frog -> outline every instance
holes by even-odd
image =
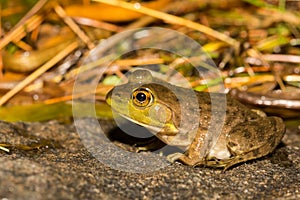
[[[281,141],[285,132],[285,125],[283,121],[280,117],[268,116],[262,111],[252,109],[234,99],[230,94],[206,92],[200,92],[193,89],[172,84],[157,78],[152,75],[151,71],[144,69],[139,69],[134,71],[129,75],[126,83],[118,85],[108,92],[106,96],[106,101],[111,107],[114,113],[134,123],[144,127],[151,131],[157,139],[139,147],[137,151],[145,151],[157,148],[161,148],[162,144],[181,147],[182,152],[176,152],[167,156],[167,159],[171,162],[180,162],[189,166],[199,166],[228,169],[235,165],[259,158],[263,157],[273,152]],[[219,104],[218,100],[225,96],[225,105],[217,106],[213,109],[212,99],[212,95]],[[215,134],[212,124],[221,125],[216,137],[209,137],[209,134]],[[213,115],[216,123],[212,123]],[[222,117],[222,109],[225,114]],[[183,128],[180,126],[184,124]]]

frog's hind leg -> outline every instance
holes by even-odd
[[[223,167],[223,171],[225,171],[237,164],[245,162],[251,160],[253,160],[260,157],[266,156],[266,154],[260,154],[258,153],[259,149],[256,150],[252,151],[251,151],[241,155],[238,155],[228,159],[219,161],[212,161],[214,160],[207,161],[207,165],[209,166],[216,167]]]
[[[228,170],[230,168],[240,163],[246,162],[246,161],[255,159],[262,156],[257,156],[258,152],[256,151],[251,151],[244,154],[238,155],[237,155],[227,159],[224,159],[220,160],[216,158],[210,158],[203,161],[201,161],[195,164],[195,166],[206,166],[216,168],[223,168],[223,172]]]
[[[243,157],[241,157],[237,156],[239,157],[234,157],[226,159],[218,159],[214,157],[215,158],[207,158],[204,160],[198,162],[193,166],[203,166],[215,168],[223,168],[223,171],[225,171],[232,167],[233,166],[241,162],[248,160],[249,159],[243,159]]]
[[[258,158],[255,152],[252,151],[247,153],[246,154],[234,156],[234,157],[224,160],[217,161],[211,160],[207,161],[207,166],[216,167],[223,167],[223,171],[225,171],[237,164],[241,163]]]
[[[260,120],[261,123],[251,122],[247,122],[248,130],[238,130],[240,129],[244,129],[245,126],[238,127],[234,128],[227,138],[227,147],[233,157],[221,161],[221,163],[224,167],[225,170],[236,164],[261,157],[265,156],[273,151],[280,142],[282,138],[285,131],[283,124],[282,119],[275,117],[268,117]]]

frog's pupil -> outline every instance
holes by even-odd
[[[136,96],[136,99],[141,102],[145,101],[146,99],[146,95],[145,94],[140,92],[140,94],[139,92]]]

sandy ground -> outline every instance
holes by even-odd
[[[15,146],[9,154],[0,149],[0,199],[300,199],[300,133],[299,129],[288,130],[282,142],[273,154],[260,159],[241,164],[225,172],[219,169],[205,168],[198,167],[194,168],[183,165],[179,163],[170,164],[166,162],[165,157],[149,152],[140,153],[137,159],[132,153],[128,155],[122,151],[115,151],[116,146],[106,140],[102,141],[99,148],[91,150],[88,143],[81,140],[74,124],[68,125],[63,125],[55,121],[44,123],[18,123],[12,124],[0,121],[0,143],[9,143]],[[84,123],[87,128],[80,127],[88,133],[98,133],[98,128],[85,118]],[[36,150],[25,150],[19,144],[26,144],[40,148]],[[89,142],[95,146],[99,145],[96,139]],[[93,156],[98,150],[97,159]]]

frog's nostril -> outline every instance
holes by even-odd
[[[119,98],[121,97],[121,93],[117,92],[115,92],[114,91],[113,96]]]

